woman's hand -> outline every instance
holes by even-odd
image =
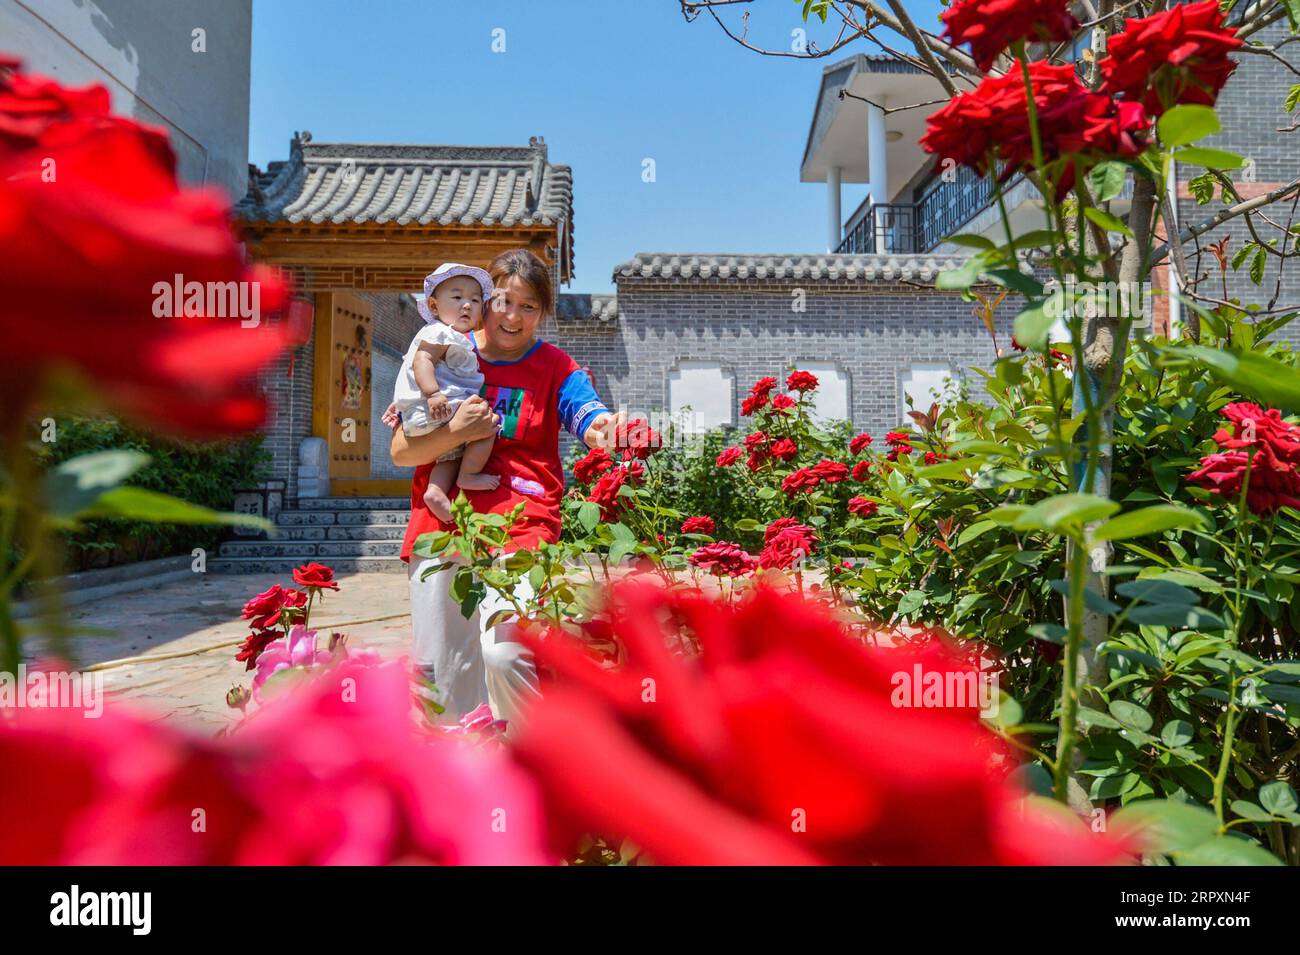
[[[496,435],[502,420],[494,413],[486,400],[478,395],[473,395],[462,402],[446,428],[456,435],[456,444],[466,443]]]
[[[465,399],[447,425],[424,435],[408,437],[400,427],[394,430],[390,448],[390,455],[394,464],[400,467],[416,467],[430,463],[454,448],[495,434],[501,421],[482,397],[476,395]]]
[[[597,416],[589,426],[583,437],[584,443],[590,448],[603,448],[610,450],[616,448],[618,432],[626,425],[626,414],[620,411],[616,413],[605,412]]]

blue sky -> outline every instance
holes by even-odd
[[[877,52],[863,40],[822,60],[761,57],[728,39],[706,13],[687,24],[674,0],[254,0],[250,160],[260,165],[285,157],[293,130],[308,129],[318,141],[493,144],[526,144],[531,135],[545,136],[552,161],[572,165],[575,184],[576,276],[567,291],[612,291],[612,268],[639,251],[710,252],[821,252],[825,244],[825,186],[798,182],[798,170],[823,67],[855,52]],[[792,28],[805,26],[794,0],[756,0],[751,9],[750,40],[768,49],[789,49]],[[934,26],[938,0],[908,3],[922,26]],[[845,186],[845,214],[861,200],[864,187]],[[657,182],[642,182],[642,160],[655,159]],[[813,21],[808,37],[830,41],[834,33]],[[493,29],[505,30],[505,53],[492,52]],[[724,16],[738,27],[740,6]]]

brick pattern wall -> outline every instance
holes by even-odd
[[[735,375],[734,420],[740,422],[739,405],[752,383],[764,375],[780,375],[804,361],[835,361],[847,376],[851,418],[859,428],[883,432],[902,423],[902,377],[912,364],[944,362],[970,382],[972,396],[985,393],[979,378],[968,369],[989,366],[994,359],[992,344],[984,327],[958,295],[887,282],[829,282],[799,285],[793,281],[660,278],[619,278],[618,283],[619,319],[612,323],[550,322],[542,334],[593,371],[600,396],[612,407],[624,406],[632,414],[668,412],[668,377],[683,359],[715,361]],[[806,312],[792,312],[793,291],[800,287],[806,294]],[[1015,309],[1004,309],[1007,324]]]
[[[298,449],[302,439],[311,434],[314,345],[311,341],[281,356],[259,379],[260,389],[269,402],[268,420],[264,430],[264,448],[271,454],[270,477],[286,481],[286,499],[297,498],[297,472]]]
[[[1217,107],[1225,131],[1204,141],[1204,145],[1233,151],[1253,162],[1253,182],[1243,181],[1245,170],[1234,170],[1231,175],[1243,199],[1265,194],[1300,176],[1300,134],[1278,132],[1291,125],[1293,117],[1283,110],[1283,101],[1290,87],[1297,82],[1296,77],[1284,64],[1263,55],[1237,55],[1239,67],[1221,93]],[[1227,297],[1266,307],[1276,293],[1278,307],[1300,304],[1300,261],[1288,260],[1279,272],[1279,258],[1270,255],[1263,284],[1257,286],[1250,280],[1248,265],[1227,274]],[[1209,250],[1209,245],[1228,235],[1228,258],[1252,239],[1244,217],[1239,217],[1201,237],[1186,247],[1189,271],[1202,278],[1197,290],[1210,297],[1223,298],[1223,279],[1215,256]],[[1206,221],[1224,208],[1217,196],[1211,203],[1199,207],[1189,195],[1185,182],[1204,170],[1180,165],[1178,215],[1181,229]],[[1292,200],[1272,204],[1265,212],[1283,225],[1300,223],[1300,209],[1294,221]],[[1288,34],[1285,19],[1251,37],[1274,45]],[[1278,333],[1277,338],[1300,345],[1300,328],[1294,323]],[[1293,46],[1284,46],[1279,54],[1300,68],[1300,52]],[[1256,229],[1265,240],[1281,234],[1260,221]]]

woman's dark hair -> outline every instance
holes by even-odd
[[[551,270],[542,259],[528,249],[514,249],[499,254],[492,262],[489,268],[489,273],[494,285],[498,288],[502,286],[512,277],[517,277],[530,287],[539,300],[544,314],[548,314],[552,311],[554,302],[554,284]]]

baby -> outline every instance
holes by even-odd
[[[414,338],[401,366],[394,388],[394,400],[405,434],[410,437],[426,434],[446,424],[466,397],[479,394],[484,382],[470,335],[479,327],[485,305],[491,298],[492,282],[486,270],[454,263],[444,263],[424,279],[425,300],[418,302],[418,310],[428,324]],[[433,468],[423,502],[442,521],[451,520],[450,491],[454,484],[468,490],[486,490],[498,487],[499,476],[482,473],[495,440],[492,436],[455,448],[439,457]]]

